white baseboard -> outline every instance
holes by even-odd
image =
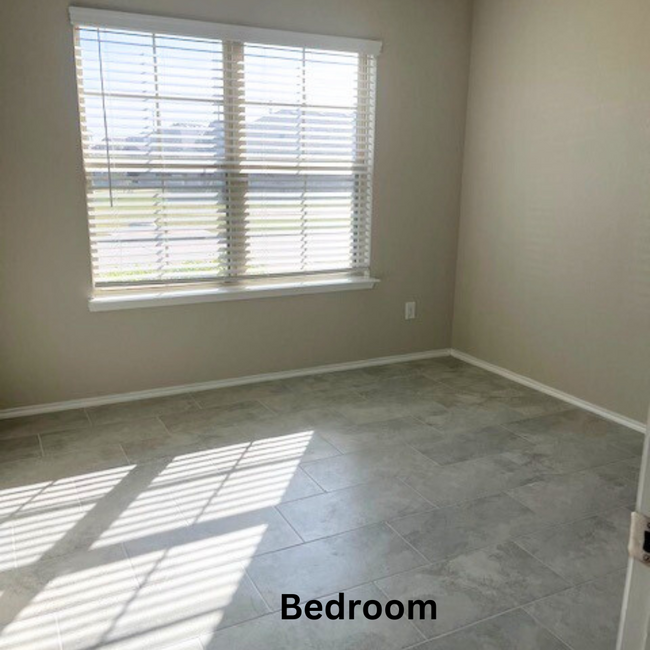
[[[398,355],[285,371],[281,371],[241,377],[117,394],[0,410],[0,420],[55,412],[167,396],[177,395],[201,391],[304,376],[377,366],[410,361],[451,356],[529,387],[642,433],[647,433],[645,424],[591,403],[526,377],[454,349],[442,349]]]
[[[434,350],[319,366],[294,370],[267,373],[242,377],[146,390],[50,403],[0,410],[0,420],[4,419],[55,412],[72,409],[87,408],[102,405],[133,401],[150,398],[177,395],[208,390],[297,377],[384,365],[426,359],[451,356],[451,349]]]
[[[451,353],[453,357],[494,373],[568,403],[594,413],[604,418],[645,434],[647,429],[644,423],[601,407],[574,396],[541,383],[537,381],[482,360],[452,348]]]

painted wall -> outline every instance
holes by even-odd
[[[1,0],[0,5],[0,408],[35,404],[447,347],[450,343],[471,21],[469,0],[131,0],[109,0],[91,4],[97,7],[266,27],[384,40],[384,51],[379,62],[372,272],[383,281],[371,291],[97,313],[87,311],[91,282],[71,28],[68,21],[68,0]],[[406,300],[417,300],[418,319],[406,322],[403,313]]]
[[[640,0],[477,0],[474,7],[472,47],[453,342],[458,349],[640,421],[645,421],[650,393],[650,2]]]

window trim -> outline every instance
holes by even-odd
[[[309,274],[273,275],[258,278],[240,279],[230,285],[227,277],[219,280],[207,278],[203,281],[189,278],[187,283],[173,281],[168,284],[97,286],[93,279],[93,292],[89,300],[89,310],[96,311],[166,305],[206,302],[366,289],[372,288],[379,280],[371,277],[367,266],[362,275],[357,267],[344,270],[324,272],[319,278]],[[382,49],[382,41],[249,27],[194,20],[76,7],[69,7],[70,23],[76,27],[138,31],[146,33],[216,39],[225,42],[242,42],[256,44],[320,49],[347,52],[377,57]],[[367,241],[368,262],[371,254],[371,240]],[[367,224],[371,227],[372,211],[371,205]],[[367,199],[372,202],[372,195]]]
[[[345,276],[337,278],[298,280],[291,278],[286,282],[278,281],[257,284],[241,283],[236,286],[219,285],[215,286],[173,287],[141,289],[125,292],[107,291],[97,292],[90,297],[88,304],[90,312],[97,312],[212,302],[234,301],[252,299],[338,292],[371,289],[381,280],[368,276]]]
[[[297,32],[225,24],[208,21],[184,19],[78,7],[69,7],[70,20],[73,25],[83,24],[88,27],[133,30],[154,33],[167,33],[172,35],[225,40],[236,40],[269,45],[316,48],[353,52],[376,56],[380,55],[382,48],[382,41]]]

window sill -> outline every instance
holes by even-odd
[[[94,312],[211,302],[241,300],[285,296],[371,289],[380,280],[373,278],[361,277],[322,280],[294,281],[281,283],[242,287],[217,287],[213,288],[164,290],[128,294],[124,293],[113,295],[97,295],[89,299],[89,310]]]

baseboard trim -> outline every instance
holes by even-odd
[[[119,403],[151,398],[177,395],[213,389],[231,387],[261,382],[377,366],[410,361],[451,356],[518,383],[524,385],[642,433],[646,433],[646,424],[609,410],[524,376],[455,349],[440,349],[397,355],[284,371],[273,372],[226,379],[116,394],[0,410],[0,420],[110,404]]]
[[[451,349],[439,349],[363,360],[318,366],[293,370],[273,372],[228,379],[204,382],[109,395],[28,406],[0,410],[0,420],[26,416],[43,414],[72,409],[87,408],[103,405],[133,401],[150,398],[178,395],[206,390],[244,385],[254,383],[349,370],[426,359],[451,356]]]
[[[594,413],[604,418],[645,434],[647,430],[646,424],[623,415],[604,408],[534,380],[455,349],[451,349],[451,355],[458,359],[491,372],[518,383],[534,389],[568,403]]]

